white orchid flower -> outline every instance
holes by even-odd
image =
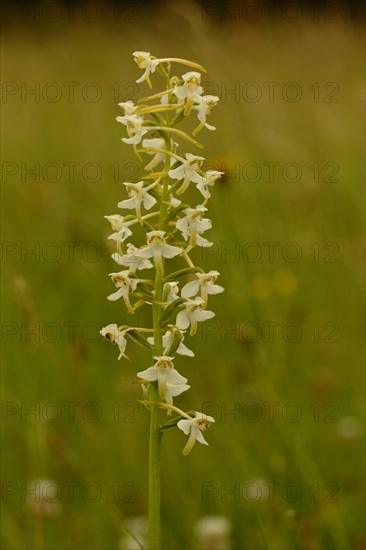
[[[178,282],[168,282],[164,284],[163,293],[163,301],[169,303],[173,302],[174,301],[179,298],[179,287]]]
[[[163,138],[157,137],[159,138],[144,139],[142,142],[142,147],[146,149],[146,153],[154,156],[152,160],[145,166],[145,170],[152,170],[162,162],[165,162],[166,153],[162,152],[149,152],[149,148],[156,149],[165,150],[166,144]],[[170,162],[171,166],[175,162],[175,158],[171,157]],[[178,145],[176,142],[172,141],[172,144],[177,147]]]
[[[147,233],[147,246],[139,250],[138,255],[144,258],[153,258],[155,266],[159,274],[163,275],[164,271],[163,264],[163,258],[167,258],[170,259],[182,253],[182,249],[178,247],[167,244],[165,237],[166,233],[163,231],[151,231]]]
[[[165,149],[165,140],[162,138],[153,138],[149,139],[144,139],[142,142],[142,147],[146,149],[152,148],[155,149]],[[149,154],[154,155],[153,159],[145,166],[145,170],[152,170],[162,162],[164,162],[165,158],[165,154],[158,152],[158,153],[146,151]]]
[[[174,336],[174,330],[167,330],[163,336],[162,340],[163,346],[163,352],[165,356],[169,350],[173,342]],[[178,346],[175,352],[179,355],[187,356],[190,357],[194,357],[194,352],[191,350],[183,343],[184,339],[184,332],[179,329],[182,337],[181,341]],[[154,344],[154,337],[148,337],[147,340],[153,347]]]
[[[202,237],[201,234],[212,228],[212,223],[209,219],[203,218],[204,214],[208,209],[202,205],[198,205],[195,209],[189,208],[184,210],[185,216],[176,221],[176,226],[182,233],[183,237],[186,241],[190,240],[190,247],[198,246],[205,247],[213,246],[212,243]]]
[[[105,338],[118,346],[120,353],[118,359],[120,359],[123,357],[128,358],[125,354],[127,343],[125,336],[126,333],[132,329],[130,328],[123,330],[119,330],[119,329],[117,324],[110,324],[100,330],[100,334]]]
[[[173,194],[172,193],[169,197],[169,205],[173,208],[174,208],[178,207],[181,203],[182,201],[178,200],[180,199],[175,198]]]
[[[128,138],[121,138],[122,141],[128,144],[136,145],[140,143],[143,135],[144,135],[148,132],[150,128],[144,128],[143,125],[144,119],[140,116],[132,114],[133,115],[117,116],[116,121],[126,126]]]
[[[213,170],[208,170],[203,178],[202,182],[198,183],[196,187],[201,193],[205,199],[207,201],[211,196],[211,194],[209,190],[209,187],[213,187],[215,183],[224,173],[219,171]]]
[[[184,377],[174,368],[173,357],[167,356],[158,356],[154,357],[156,361],[154,365],[143,371],[136,373],[139,377],[146,381],[151,382],[157,381],[158,383],[159,394],[160,398],[165,400],[168,404],[173,404],[173,397],[177,396],[190,388],[186,383],[188,380]]]
[[[170,178],[178,180],[183,180],[182,184],[177,191],[178,195],[183,193],[188,187],[191,181],[197,184],[201,184],[205,181],[203,178],[197,171],[201,166],[205,158],[188,153],[186,153],[186,160],[182,159],[181,165],[174,169],[169,170],[168,174]]]
[[[135,209],[137,218],[142,225],[141,214],[141,205],[143,205],[146,210],[150,210],[157,202],[155,198],[147,192],[155,185],[144,187],[144,181],[140,181],[136,183],[124,182],[125,187],[126,185],[127,192],[130,198],[122,201],[118,203],[118,208]]]
[[[208,445],[208,444],[203,435],[202,432],[208,429],[212,423],[216,422],[212,417],[200,412],[195,412],[195,416],[190,419],[184,419],[180,420],[177,424],[178,428],[182,430],[185,435],[189,435],[188,441],[183,451],[183,454],[186,455],[190,452],[196,440],[201,444]]]
[[[221,274],[217,271],[212,270],[207,273],[197,273],[196,275],[197,279],[193,281],[189,282],[182,288],[181,295],[183,298],[188,299],[193,297],[200,293],[201,298],[207,303],[208,295],[213,295],[221,293],[225,290],[223,287],[215,284],[217,277]]]
[[[132,235],[132,231],[129,228],[129,224],[134,220],[126,221],[125,222],[125,218],[120,215],[116,214],[116,215],[103,216],[111,223],[112,229],[116,232],[112,234],[107,238],[118,242],[122,242]]]
[[[100,334],[119,348],[118,359],[127,358],[126,351],[129,342],[133,341],[147,347],[154,357],[137,374],[143,395],[143,404],[151,411],[149,489],[153,495],[159,462],[158,449],[162,433],[178,426],[188,437],[182,454],[187,455],[197,440],[204,445],[208,445],[202,433],[216,420],[200,412],[185,412],[173,405],[173,399],[189,389],[188,381],[174,366],[175,356],[194,357],[194,352],[183,343],[186,333],[192,336],[198,332],[198,324],[215,317],[215,312],[207,310],[209,297],[224,291],[223,287],[217,284],[218,271],[212,270],[204,272],[189,252],[196,246],[205,247],[214,246],[204,235],[213,226],[206,209],[214,184],[224,172],[203,169],[205,158],[185,151],[179,156],[175,139],[183,140],[200,149],[204,146],[194,138],[202,129],[215,130],[215,126],[209,124],[209,118],[220,97],[204,92],[201,82],[201,74],[207,70],[195,62],[174,57],[158,58],[147,51],[134,51],[133,57],[141,72],[136,84],[146,83],[151,88],[152,75],[159,73],[166,85],[160,91],[150,92],[138,100],[125,100],[118,103],[117,122],[123,125],[121,141],[130,145],[134,153],[145,166],[141,181],[123,182],[127,192],[117,206],[123,210],[121,214],[106,216],[114,232],[108,238],[118,242],[111,257],[116,263],[115,272],[109,274],[113,283],[113,293],[106,298],[111,301],[123,300],[128,312],[132,314],[145,304],[151,307],[151,320],[144,326],[134,327],[112,323],[102,328]],[[150,547],[158,547],[158,520],[152,507],[150,516]],[[169,416],[175,411],[179,416],[161,426],[155,409],[166,409]],[[190,186],[199,190],[198,206],[187,204],[185,197]],[[184,131],[177,126],[191,113],[194,131]],[[183,76],[172,70],[172,62],[186,66]],[[154,273],[146,278],[140,272],[145,269],[153,269]]]
[[[135,51],[132,55],[134,56],[134,60],[140,68],[146,70],[143,74],[135,83],[141,83],[146,81],[149,87],[152,88],[152,85],[150,79],[150,74],[153,74],[156,70],[157,66],[161,63],[166,62],[174,62],[181,63],[185,65],[206,72],[205,68],[198,64],[185,59],[175,58],[163,58],[159,59],[149,53],[151,52],[141,51]],[[199,73],[194,73],[199,75]]]
[[[186,330],[190,325],[190,335],[192,336],[196,334],[197,330],[197,323],[213,318],[216,314],[214,312],[205,310],[205,302],[202,298],[197,296],[193,300],[189,300],[183,303],[184,310],[180,311],[177,316],[176,320],[176,324],[178,328],[182,330]]]
[[[137,64],[140,69],[144,69],[145,71],[142,76],[135,82],[139,84],[146,81],[149,87],[152,87],[150,79],[150,74],[154,73],[160,61],[151,56],[150,52],[140,51],[135,51],[132,55],[134,56],[134,60]]]
[[[149,269],[153,267],[153,264],[149,260],[142,258],[137,255],[139,249],[132,244],[130,242],[127,246],[126,254],[122,255],[116,252],[112,254],[112,259],[120,265],[125,266],[129,268],[129,273],[134,274],[138,270],[145,269]]]
[[[134,113],[138,107],[131,101],[130,100],[126,102],[122,102],[118,103],[118,106],[122,107],[124,110],[124,115],[130,115],[134,114]]]
[[[196,127],[192,133],[192,135],[197,135],[201,131],[203,127],[205,127],[210,130],[216,130],[216,127],[208,124],[206,120],[207,115],[211,114],[212,111],[219,101],[219,97],[212,95],[207,95],[205,96],[199,96],[199,104],[193,106],[193,110],[197,110],[197,117],[200,122],[200,124]]]
[[[182,85],[173,87],[173,92],[179,100],[185,100],[185,109],[184,113],[186,117],[190,112],[194,103],[200,102],[203,89],[200,85],[201,81],[201,74],[195,71],[191,71],[182,75],[183,83]]]
[[[134,292],[139,282],[139,279],[129,277],[129,273],[128,269],[123,271],[109,274],[111,277],[114,284],[118,290],[114,293],[108,296],[107,299],[111,301],[115,301],[122,297],[128,310],[132,313],[133,309],[130,302],[129,297],[130,292]]]

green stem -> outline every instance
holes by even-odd
[[[160,439],[159,410],[154,407],[151,408],[150,429],[149,456],[149,497],[148,501],[149,511],[149,546],[150,550],[160,550]],[[154,386],[151,394],[153,399],[156,400],[159,398],[157,390]]]
[[[148,499],[149,529],[149,546],[150,550],[160,550],[160,542],[161,538],[160,533],[160,448],[161,436],[159,419],[160,411],[157,407],[151,407],[150,426],[149,453],[149,495]],[[162,333],[160,322],[162,307],[161,303],[163,296],[163,277],[156,271],[155,282],[155,299],[157,303],[153,304],[154,353],[155,357],[163,354]],[[164,177],[162,197],[160,204],[160,215],[159,220],[161,229],[164,229],[164,220],[166,216],[168,193],[169,178]],[[150,395],[152,401],[159,401],[160,399],[156,382],[151,385],[151,391]],[[166,173],[169,168],[170,156],[166,154],[165,167]],[[170,150],[170,140],[169,137],[166,141],[167,150]]]
[[[150,429],[149,452],[149,495],[148,499],[149,527],[149,546],[150,550],[160,550],[160,442],[161,438],[159,420],[160,413],[158,409],[154,407],[150,409]],[[160,303],[153,303],[153,310],[154,348],[154,355],[158,356],[162,355],[162,333],[160,325],[161,307]],[[163,277],[156,271],[155,284],[155,298],[157,302],[161,302],[163,291]],[[156,382],[151,385],[151,398],[155,401],[159,401],[159,395]]]

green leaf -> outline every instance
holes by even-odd
[[[164,282],[172,282],[176,280],[176,279],[184,276],[187,275],[200,272],[200,273],[204,273],[202,269],[198,267],[189,267],[177,271],[172,273],[168,275],[164,278]]]
[[[161,75],[165,77],[166,76],[166,72],[165,69],[162,68],[160,64],[158,64],[156,68],[157,72]]]
[[[143,224],[145,228],[146,227],[151,231],[157,230],[156,229],[156,227],[151,224],[146,220],[143,220]]]
[[[154,188],[150,190],[149,189],[149,194],[151,194],[154,198],[158,200],[161,199],[161,194],[158,189]],[[143,221],[145,221],[144,219]]]
[[[179,179],[181,180],[176,180],[176,182],[171,185],[169,191],[173,193],[181,186],[183,179]]]
[[[187,208],[187,205],[182,204],[178,206],[169,211],[169,212],[165,218],[164,222],[168,222],[176,218],[178,213]]]
[[[147,294],[147,293],[136,292],[135,291],[134,296],[140,300],[144,300],[145,302],[152,303],[156,303],[156,301],[153,295],[154,294]]]
[[[135,342],[149,349],[151,351],[152,347],[148,342],[146,338],[139,332],[135,331],[129,331],[126,335],[130,340]]]
[[[154,112],[150,113],[153,118],[157,121],[159,125],[164,123],[165,122],[163,117],[162,117],[157,113],[152,113]]]
[[[135,292],[141,292],[141,291],[152,297],[154,296],[152,289],[153,289],[153,286],[148,284],[139,282],[138,284]]]
[[[173,313],[174,309],[184,302],[187,301],[183,298],[179,298],[167,306],[163,311],[161,315],[160,321],[160,325],[161,327],[165,326],[168,322],[170,318]]]
[[[160,430],[161,432],[169,430],[174,428],[178,425],[177,424],[182,418],[183,417],[180,416],[176,417],[167,423],[160,427]]]
[[[184,113],[184,109],[182,109],[171,122],[171,125],[174,126],[180,122],[185,118]]]
[[[172,356],[174,356],[175,353],[178,348],[180,343],[181,343],[183,336],[183,335],[180,329],[176,327],[175,327],[171,329],[173,336],[171,343],[171,344],[167,350],[166,349],[165,355]]]

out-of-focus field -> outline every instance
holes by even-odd
[[[225,516],[232,524],[231,549],[359,550],[364,547],[362,419],[363,415],[362,323],[360,318],[363,255],[361,222],[363,212],[362,165],[363,128],[362,39],[360,27],[343,18],[333,23],[309,20],[266,22],[204,22],[198,6],[173,2],[175,7],[137,11],[137,21],[114,20],[107,15],[93,24],[77,16],[74,23],[8,24],[3,37],[3,81],[31,88],[40,83],[39,102],[33,95],[3,95],[3,203],[3,284],[2,288],[3,396],[3,549],[117,549],[124,532],[121,524],[127,518],[147,513],[148,414],[134,402],[141,397],[134,373],[151,365],[147,352],[132,345],[130,362],[117,361],[117,350],[97,336],[98,328],[112,322],[130,322],[121,304],[105,300],[112,289],[107,274],[114,270],[105,215],[117,212],[116,203],[125,197],[121,182],[139,176],[129,147],[119,141],[125,130],[113,120],[120,112],[116,102],[146,96],[147,86],[133,84],[140,74],[130,53],[145,49],[160,57],[184,57],[202,63],[209,70],[203,81],[221,100],[210,120],[218,131],[199,134],[210,166],[230,172],[216,187],[208,212],[215,225],[209,236],[216,244],[206,257],[198,252],[194,258],[208,269],[218,269],[225,292],[209,301],[217,317],[186,343],[196,351],[195,360],[179,358],[177,368],[190,379],[191,390],[175,401],[181,408],[211,411],[217,422],[206,435],[211,447],[196,446],[187,458],[181,454],[186,439],[178,429],[165,435],[162,448],[162,513],[164,549],[197,549],[195,523],[207,514]],[[24,502],[26,489],[38,478],[53,479],[61,491],[58,517],[46,518],[43,526]],[[40,164],[40,178],[24,172],[36,163]],[[149,309],[135,315],[143,323],[149,323]],[[25,410],[40,406],[39,419]],[[273,101],[269,99],[269,82],[275,82]],[[163,80],[156,75],[154,89],[159,91]],[[268,163],[277,163],[271,179]],[[103,415],[92,422],[96,409]],[[50,100],[60,88],[61,98]],[[74,101],[68,94],[74,85]],[[236,89],[239,97],[226,91]]]

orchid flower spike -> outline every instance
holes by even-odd
[[[117,203],[123,214],[105,215],[113,230],[108,239],[113,242],[114,249],[110,256],[119,268],[109,274],[116,290],[106,298],[111,302],[122,301],[126,307],[122,307],[122,320],[108,324],[100,330],[100,334],[120,349],[118,359],[128,358],[125,351],[132,341],[150,354],[150,361],[135,371],[137,383],[133,386],[142,388],[143,403],[151,413],[151,443],[152,469],[158,464],[157,453],[162,435],[172,428],[181,430],[189,437],[182,454],[188,455],[196,441],[207,446],[203,432],[216,421],[202,412],[184,412],[172,402],[190,389],[186,372],[188,359],[195,356],[189,341],[198,331],[198,325],[213,318],[216,314],[208,308],[208,301],[225,290],[217,283],[220,273],[213,268],[206,272],[194,259],[194,248],[214,246],[205,236],[213,226],[207,206],[215,185],[224,172],[204,169],[205,157],[197,155],[202,146],[194,136],[217,129],[207,121],[220,101],[218,96],[205,93],[202,75],[206,70],[202,65],[185,59],[170,57],[157,57],[148,51],[133,51],[133,59],[142,72],[135,82],[152,87],[155,80],[163,86],[138,100],[125,100],[118,103],[118,109],[122,109],[115,120],[124,127],[122,142],[131,147],[141,163],[141,170],[136,173],[136,179],[122,182],[123,195]],[[141,317],[149,320],[146,327],[130,326],[123,317],[139,309],[143,310]],[[184,118],[190,116],[193,120],[192,131],[183,131],[178,125]],[[159,409],[166,409],[169,416],[174,412],[179,415],[160,425]],[[151,539],[151,548],[160,547],[158,541]],[[183,65],[186,69],[176,72],[175,68]],[[182,367],[177,370],[178,361],[182,361]],[[193,204],[189,199],[191,195],[195,197]]]

